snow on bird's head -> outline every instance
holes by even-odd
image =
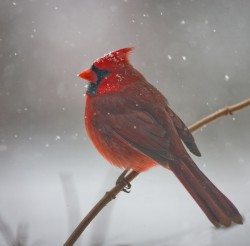
[[[130,47],[129,48],[125,48],[114,51],[107,54],[106,54],[100,58],[97,59],[94,63],[94,65],[98,67],[100,69],[106,69],[110,68],[123,66],[129,62],[128,59],[129,55],[132,51],[135,48]]]

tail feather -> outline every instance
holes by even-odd
[[[233,204],[213,183],[203,174],[192,160],[188,158],[185,162],[181,161],[177,163],[171,163],[170,168],[181,182],[197,203],[206,215],[211,222],[217,227],[223,226],[228,227],[230,226],[232,222],[239,224],[243,223],[242,217],[237,209]]]

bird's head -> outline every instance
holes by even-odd
[[[128,57],[133,48],[124,48],[116,51],[111,52],[96,60],[91,67],[91,68],[84,71],[78,75],[80,77],[84,79],[89,81],[90,83],[88,87],[87,94],[91,95],[102,94],[113,91],[117,90],[125,84],[120,82],[125,81],[125,74],[128,73],[129,63]]]

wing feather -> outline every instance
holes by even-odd
[[[131,112],[124,114],[118,114],[110,115],[106,117],[105,124],[108,129],[117,137],[121,138],[124,143],[124,140],[144,154],[147,155],[156,161],[160,163],[165,163],[169,160],[173,160],[173,157],[170,153],[170,139],[167,135],[168,131],[153,118],[149,113],[140,111],[141,112],[135,111],[137,112]]]
[[[167,106],[167,111],[168,111],[171,117],[175,127],[177,131],[179,136],[187,147],[193,154],[197,156],[201,156],[201,154],[190,131],[189,130],[182,120],[168,107]]]

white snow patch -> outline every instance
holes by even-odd
[[[227,82],[230,78],[229,75],[225,75],[225,77],[224,77]]]
[[[61,137],[59,135],[55,137],[56,142],[57,141],[61,140]]]

